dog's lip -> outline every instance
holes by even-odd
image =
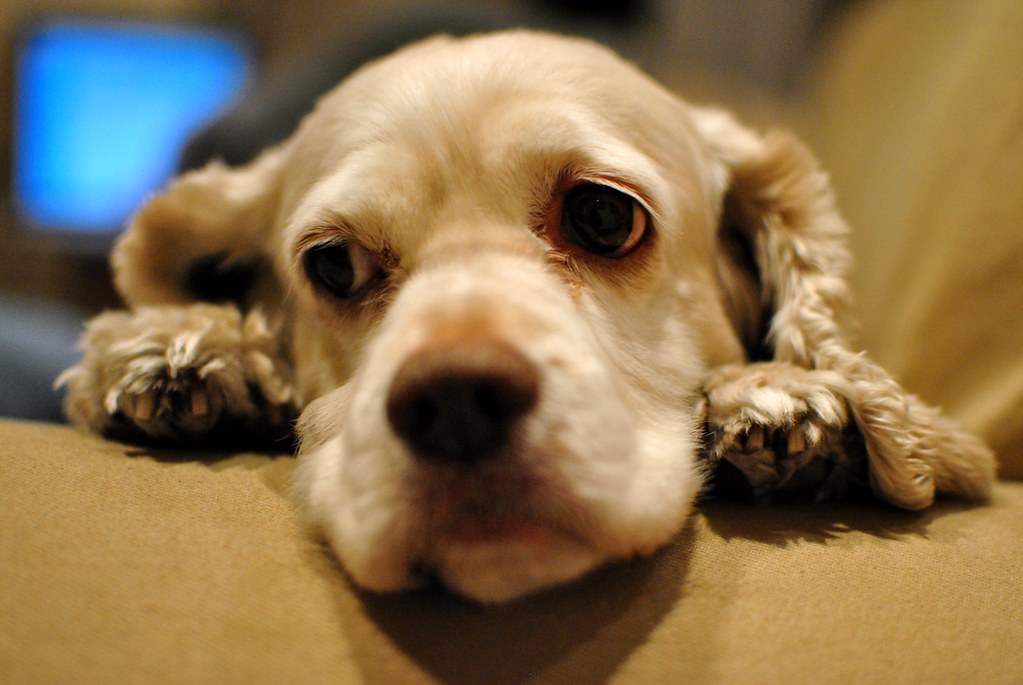
[[[423,486],[421,493],[421,507],[447,513],[447,518],[473,516],[497,518],[501,515],[512,515],[528,502],[548,491],[551,485],[549,481],[533,470],[515,465],[499,464],[485,466],[467,471],[462,469],[432,469],[421,474]]]

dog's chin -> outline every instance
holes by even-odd
[[[519,519],[504,519],[491,521],[471,520],[450,529],[436,542],[424,564],[445,587],[468,598],[485,603],[504,602],[575,579],[603,562],[603,557],[577,537],[541,522]]]

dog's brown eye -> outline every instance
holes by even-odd
[[[562,214],[562,231],[567,239],[590,252],[603,256],[614,257],[623,256],[636,247],[646,231],[647,223],[646,211],[630,196],[612,187],[593,183],[585,183],[574,187],[565,195]]]
[[[305,269],[310,279],[328,292],[340,298],[349,298],[355,295],[371,280],[379,273],[379,268],[368,251],[357,244],[345,242],[319,244],[307,250],[304,256]]]

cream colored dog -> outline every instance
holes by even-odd
[[[299,411],[300,460],[295,492],[310,521],[320,527],[355,582],[374,591],[399,591],[430,577],[478,601],[500,601],[571,579],[610,559],[650,553],[682,528],[711,464],[731,464],[758,497],[800,487],[823,497],[838,494],[863,464],[876,495],[902,508],[927,508],[937,492],[984,499],[993,480],[993,456],[978,440],[955,429],[847,343],[840,321],[847,305],[845,225],[836,211],[826,176],[806,149],[788,134],[755,135],[724,112],[688,105],[606,50],[587,42],[522,31],[461,39],[433,38],[365,67],[323,98],[292,138],[241,169],[215,164],[180,178],[143,208],[113,253],[116,282],[130,309],[93,319],[83,339],[84,361],[66,373],[68,416],[96,432],[199,442],[226,435],[283,433]],[[229,303],[199,302],[231,295]]]

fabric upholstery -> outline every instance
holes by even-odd
[[[676,542],[652,558],[608,568],[575,585],[503,607],[479,607],[430,591],[382,598],[354,592],[325,549],[301,526],[287,495],[295,460],[285,456],[165,452],[114,443],[53,425],[1,422],[0,427],[0,521],[0,670],[6,683],[308,683],[383,684],[410,683],[1004,683],[1019,682],[1023,636],[1023,484],[1000,484],[992,506],[973,508],[950,502],[916,515],[869,502],[822,507],[757,507],[721,502],[705,502]]]

